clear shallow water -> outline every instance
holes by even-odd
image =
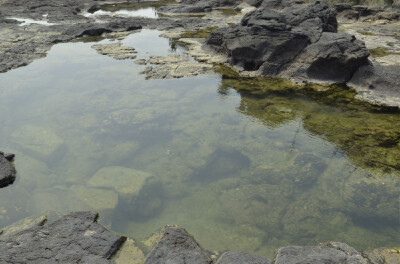
[[[154,18],[158,18],[158,15],[155,7],[148,7],[146,8],[140,8],[136,10],[120,10],[113,12],[101,10],[95,12],[91,14],[92,13],[85,13],[84,16],[89,17],[105,16],[104,15],[108,16],[135,17],[141,17]]]
[[[336,96],[327,93],[320,97],[283,89],[281,83],[237,79],[226,73],[171,80],[146,80],[138,73],[145,68],[129,60],[119,61],[97,54],[90,46],[94,43],[71,43],[55,45],[46,58],[36,61],[28,66],[0,74],[0,107],[1,113],[0,150],[16,153],[17,180],[13,185],[0,190],[0,226],[5,226],[24,217],[52,212],[67,213],[73,210],[93,209],[100,212],[101,222],[113,230],[139,239],[147,236],[165,224],[181,224],[208,250],[240,249],[271,257],[274,250],[283,245],[312,244],[332,240],[347,242],[358,249],[399,245],[399,157],[400,119],[398,113],[383,112],[352,102],[347,93]],[[138,52],[138,58],[184,51],[170,49],[170,40],[157,37],[161,32],[145,30],[126,37],[123,43],[134,47]]]

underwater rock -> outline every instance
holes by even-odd
[[[362,252],[363,256],[368,259],[369,263],[374,264],[400,264],[400,248],[392,248],[394,249],[387,248],[384,248],[380,249],[369,249]]]
[[[58,136],[52,129],[46,127],[42,127],[27,125],[22,127],[15,131],[12,135],[12,140],[20,145],[22,149],[26,149],[28,153],[32,153],[34,157],[35,156],[39,156],[48,158],[51,156],[58,156],[55,154],[59,148],[61,148],[64,143],[63,139]]]
[[[7,186],[11,184],[15,181],[16,173],[15,167],[11,161],[13,160],[14,156],[14,154],[5,154],[2,152],[0,152],[0,188],[6,187]]]
[[[146,183],[146,180],[152,175],[146,172],[124,167],[113,166],[103,168],[98,171],[89,179],[88,184],[90,186],[102,188],[111,188],[118,192],[121,195],[126,195],[131,196],[138,195],[141,190]]]
[[[295,171],[292,179],[295,186],[302,189],[306,189],[310,188],[315,185],[318,180],[319,176],[323,173],[327,166],[327,164],[320,158],[312,154],[307,154],[307,153],[297,157],[294,161]]]
[[[186,229],[180,227],[166,226],[163,231],[164,231],[163,237],[161,239],[158,243],[151,251],[146,258],[144,264],[155,264],[172,263],[181,264],[185,263],[198,264],[208,264],[212,263],[210,258],[201,248],[196,242],[185,230]]]
[[[240,23],[230,27],[218,29],[212,32],[205,43],[218,52],[229,56],[231,64],[247,71],[255,71],[259,74],[269,76],[276,76],[306,81],[311,79],[316,81],[332,83],[348,81],[356,70],[361,66],[367,64],[369,54],[363,42],[356,40],[353,36],[337,32],[336,12],[324,2],[317,1],[305,7],[301,6],[291,8],[280,13],[267,8],[262,8],[245,15]]]
[[[221,255],[221,256],[216,263],[217,264],[244,264],[242,263],[251,264],[270,264],[273,262],[270,260],[247,252],[235,251],[228,251]]]
[[[233,177],[238,174],[242,170],[244,170],[250,166],[251,160],[246,156],[239,151],[233,148],[227,147],[220,147],[207,157],[206,164],[201,168],[192,176],[194,180],[202,182],[207,183],[219,180],[225,178],[229,177]]]
[[[275,259],[275,264],[297,264],[318,263],[341,264],[367,264],[367,261],[353,248],[344,243],[336,242],[331,242],[325,245],[315,246],[293,246],[280,248]]]
[[[74,194],[74,196],[82,201],[82,203],[86,204],[92,209],[98,211],[108,209],[112,209],[116,207],[118,200],[118,195],[115,191],[111,190],[106,190],[102,189],[92,188],[80,185],[72,185],[71,190]]]
[[[91,46],[92,48],[96,50],[99,54],[106,55],[115,59],[120,60],[130,59],[134,59],[137,57],[136,54],[137,53],[134,48],[130,47],[122,46],[122,43],[119,42],[115,44],[96,44]]]
[[[126,238],[113,234],[97,223],[98,214],[91,212],[77,212],[64,216],[55,222],[42,226],[37,226],[16,232],[9,236],[0,236],[0,246],[1,250],[0,259],[0,263],[96,263],[101,264],[110,263],[109,258],[111,258],[124,242]]]

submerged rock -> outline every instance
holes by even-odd
[[[270,264],[273,262],[270,260],[247,252],[233,251],[229,251],[227,252],[226,252],[220,257],[216,263],[217,264],[244,264],[242,263],[251,264]]]
[[[315,246],[293,246],[280,248],[275,259],[275,264],[299,264],[318,263],[341,264],[367,264],[367,261],[353,248],[344,243],[336,242],[331,242],[325,245]]]
[[[178,227],[166,226],[163,231],[164,231],[163,237],[161,239],[158,243],[151,251],[146,258],[144,264],[162,264],[167,263],[182,264],[186,263],[197,264],[209,264],[212,262],[210,258],[201,248],[191,236],[186,232],[184,228]]]
[[[213,31],[208,38],[206,44],[218,52],[228,55],[230,64],[237,66],[245,71],[256,71],[260,74],[268,76],[277,76],[305,81],[312,80],[323,82],[343,82],[348,81],[356,70],[361,66],[367,64],[369,53],[362,42],[347,34],[337,34],[336,12],[324,2],[317,1],[305,7],[298,6],[279,13],[267,8],[261,8],[244,16],[241,23],[227,28],[223,28]]]
[[[54,222],[43,226],[37,226],[16,232],[9,236],[0,236],[0,246],[1,250],[0,259],[0,263],[99,263],[110,263],[109,259],[111,258],[124,242],[126,238],[111,233],[97,222],[98,214],[90,212],[78,212],[69,214]]]
[[[372,264],[400,264],[400,248],[396,248],[390,249],[383,248],[381,249],[372,249],[366,250],[362,253],[364,257],[368,259],[368,261]]]
[[[11,161],[13,160],[14,156],[14,154],[5,154],[2,152],[0,152],[0,188],[6,187],[14,182],[16,175],[16,171],[14,166]]]
[[[120,43],[110,44],[97,44],[90,46],[94,49],[100,54],[109,56],[115,59],[120,60],[130,59],[134,59],[137,57],[136,54],[137,53],[134,48],[130,47],[122,46],[122,43],[118,42]]]

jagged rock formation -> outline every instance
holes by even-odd
[[[262,75],[297,79],[304,81],[312,80],[326,82],[345,82],[350,80],[355,71],[362,65],[367,65],[369,53],[365,47],[364,43],[355,39],[355,37],[344,33],[337,33],[336,12],[324,2],[317,1],[305,7],[301,5],[279,13],[268,8],[261,8],[244,16],[240,24],[234,26],[213,31],[207,40],[207,44],[218,52],[226,54],[230,59],[231,64],[248,71],[257,71]]]
[[[14,182],[16,175],[16,171],[12,162],[14,158],[14,154],[4,154],[4,153],[0,151],[0,188],[1,188],[5,187]]]

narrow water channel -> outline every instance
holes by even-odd
[[[311,92],[300,93],[283,87],[281,82],[234,78],[228,74],[218,73],[171,80],[146,80],[140,73],[145,66],[136,64],[131,60],[116,60],[96,53],[88,41],[55,45],[46,57],[25,67],[0,74],[0,150],[16,153],[17,180],[13,185],[0,190],[0,228],[25,217],[46,214],[53,216],[79,210],[95,210],[100,212],[100,222],[116,232],[139,239],[147,236],[166,224],[181,224],[208,250],[244,250],[270,257],[279,246],[314,244],[331,240],[345,242],[360,250],[370,247],[395,246],[400,245],[399,200],[400,178],[400,113],[389,109],[382,109],[355,102],[350,91],[339,90],[316,95]],[[172,49],[168,39],[158,37],[162,32],[143,29],[127,37],[122,44],[136,48],[139,60],[154,55],[183,54],[183,49]]]

